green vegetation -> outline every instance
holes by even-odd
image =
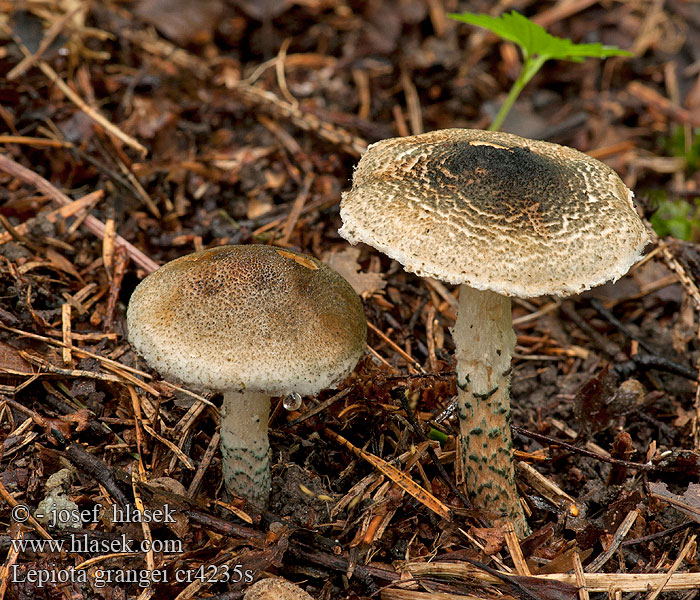
[[[691,173],[697,171],[700,167],[700,128],[696,128],[690,135],[690,139],[686,140],[685,128],[679,124],[674,129],[671,135],[665,142],[665,149],[667,153],[673,156],[685,159],[686,165],[686,172]]]
[[[695,242],[700,241],[700,196],[692,201],[678,198],[668,199],[665,192],[660,190],[650,193],[650,202],[657,208],[650,221],[655,231],[661,237],[669,235],[682,240]],[[700,168],[700,128],[696,128],[690,135],[688,140],[684,126],[677,125],[673,130],[670,136],[663,141],[664,150],[668,155],[685,160],[685,173],[692,174]]]
[[[521,91],[547,60],[556,59],[581,62],[588,57],[603,58],[611,56],[631,56],[631,53],[612,46],[604,46],[598,43],[588,44],[576,44],[569,40],[550,35],[542,27],[513,10],[510,14],[506,13],[496,18],[483,14],[465,13],[448,15],[453,19],[484,28],[519,46],[523,55],[523,65],[521,73],[513,85],[506,100],[488,129],[495,131],[499,129]]]
[[[438,441],[442,445],[448,441],[448,436],[440,430],[431,427],[428,434],[428,439]]]
[[[658,208],[649,220],[657,234],[661,237],[668,235],[687,241],[700,241],[700,199],[695,199],[694,203],[679,199],[670,200],[663,197],[652,198]]]

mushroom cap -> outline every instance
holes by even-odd
[[[352,189],[343,195],[340,212],[344,224],[339,233],[351,243],[365,242],[399,262],[410,272],[509,296],[532,297],[546,294],[571,295],[622,276],[639,258],[650,237],[633,206],[632,193],[610,167],[572,148],[503,133],[464,129],[447,129],[410,137],[387,139],[370,146],[355,170]]]
[[[143,280],[134,291],[127,310],[128,337],[137,352],[155,369],[163,375],[202,389],[252,391],[275,395],[290,393],[313,394],[341,380],[351,372],[363,352],[366,338],[366,321],[361,301],[348,282],[336,272],[316,259],[290,250],[259,245],[217,247],[181,257],[166,264]]]
[[[248,588],[244,595],[244,600],[314,600],[309,594],[296,585],[284,579],[272,578],[260,580]]]

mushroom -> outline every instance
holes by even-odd
[[[269,578],[260,580],[248,588],[244,595],[243,600],[314,600],[309,594],[296,585],[286,580],[277,578]]]
[[[370,146],[355,170],[352,189],[343,195],[340,213],[343,223],[339,233],[351,243],[365,242],[401,263],[407,271],[460,285],[457,322],[452,332],[456,350],[461,465],[473,505],[513,520],[519,536],[529,531],[515,485],[510,426],[510,389],[511,359],[516,339],[512,325],[510,297],[533,297],[548,294],[567,296],[621,277],[639,259],[649,237],[632,203],[632,193],[610,167],[574,149],[504,133],[462,129],[447,129],[410,137],[384,140]]]
[[[316,259],[290,250],[259,245],[217,247],[181,257],[166,264],[143,280],[136,288],[130,300],[127,313],[128,338],[135,349],[160,374],[200,389],[223,392],[220,432],[224,481],[227,491],[261,507],[267,504],[270,487],[268,427],[270,397],[294,393],[311,395],[340,381],[353,370],[365,347],[366,321],[361,301],[348,282],[336,272]]]

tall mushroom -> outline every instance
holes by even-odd
[[[343,195],[340,214],[344,224],[339,233],[351,243],[365,242],[399,262],[410,272],[460,285],[458,318],[452,333],[456,349],[461,462],[468,490],[475,505],[512,519],[520,536],[529,531],[515,486],[512,452],[509,391],[512,353],[515,343],[509,297],[533,297],[548,294],[567,296],[620,277],[639,259],[649,237],[632,204],[632,193],[610,167],[574,149],[504,133],[462,129],[447,129],[416,136],[384,140],[371,146],[361,159],[354,174],[352,190]]]
[[[258,245],[219,247],[195,253],[169,262],[140,283],[130,299],[127,315],[129,341],[148,364],[162,374],[197,388],[224,392],[220,429],[224,482],[227,490],[258,506],[266,506],[270,487],[267,428],[271,396],[293,393],[315,394],[345,378],[354,368],[364,349],[366,336],[366,321],[361,301],[348,282],[340,275],[316,259],[290,250]]]

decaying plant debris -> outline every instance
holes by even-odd
[[[517,342],[512,383],[514,433],[520,490],[534,534],[520,541],[506,525],[490,527],[467,505],[455,463],[454,377],[450,336],[458,302],[453,289],[435,280],[416,278],[368,247],[350,248],[339,236],[338,202],[368,142],[446,127],[486,128],[516,73],[519,57],[511,46],[446,18],[451,10],[492,11],[492,3],[433,0],[136,1],[0,0],[0,144],[0,243],[1,598],[240,598],[251,580],[271,573],[301,584],[314,598],[452,599],[512,597],[546,600],[610,596],[694,598],[700,588],[696,539],[700,510],[700,402],[697,385],[700,253],[697,244],[656,237],[645,258],[622,281],[565,301],[547,297],[513,303]],[[312,254],[343,273],[363,299],[369,323],[368,351],[345,384],[289,411],[276,399],[270,418],[273,486],[269,511],[257,515],[242,503],[222,503],[217,396],[206,397],[155,376],[128,346],[124,329],[125,303],[141,278],[169,260],[204,247],[261,242]],[[636,57],[545,66],[520,99],[502,129],[575,147],[611,164],[637,193],[640,209],[650,218],[654,196],[691,199],[700,194],[689,148],[663,142],[700,125],[700,7],[693,2],[506,2],[561,37],[619,45]],[[88,515],[78,530],[19,517],[49,496]],[[85,539],[78,552],[19,551],[10,541]],[[86,581],[37,583],[30,573],[85,573]],[[126,509],[173,517],[129,524],[114,519]],[[123,540],[156,542],[149,551],[126,552]]]

